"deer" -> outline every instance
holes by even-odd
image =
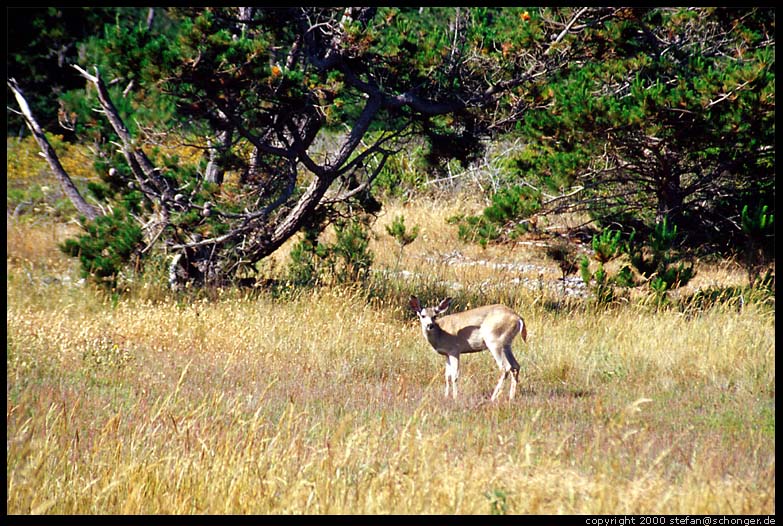
[[[510,308],[501,304],[488,305],[440,317],[450,308],[452,298],[448,297],[442,300],[437,307],[422,308],[417,296],[411,296],[409,305],[419,318],[424,337],[436,352],[446,357],[445,378],[446,382],[445,397],[448,398],[450,385],[453,399],[457,399],[457,380],[459,376],[459,361],[462,354],[490,350],[501,372],[500,378],[491,396],[491,401],[496,402],[505,379],[511,373],[511,384],[509,392],[509,400],[513,400],[516,391],[520,366],[512,353],[512,342],[519,333],[525,343],[527,338],[527,328],[522,318]]]

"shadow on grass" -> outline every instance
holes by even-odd
[[[516,397],[512,403],[519,403],[528,399],[534,398],[551,399],[559,398],[566,399],[575,399],[588,398],[595,395],[595,390],[563,387],[556,387],[545,389],[523,388],[517,388]],[[475,395],[469,398],[467,402],[470,406],[476,408],[485,406],[490,407],[494,405],[504,406],[509,402],[506,390],[495,402],[491,401],[491,391],[487,391],[479,395]]]

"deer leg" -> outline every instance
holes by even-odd
[[[501,372],[500,378],[491,396],[491,401],[495,401],[500,393],[503,383],[510,370],[507,361],[504,357],[504,353],[502,348],[495,345],[491,346],[487,346],[494,358]]]
[[[509,400],[513,400],[517,387],[520,367],[512,353],[510,345],[503,348],[505,360],[505,365],[507,365],[507,371],[512,373],[512,381],[509,393]]]
[[[503,370],[501,374],[499,381],[495,388],[491,397],[491,401],[495,401],[497,398],[500,392],[503,382],[505,378],[508,374],[508,371]]]
[[[451,376],[450,372],[451,367],[447,357],[447,360],[445,370],[445,391],[444,395],[447,399],[449,395],[449,388],[450,376]]]
[[[449,368],[451,373],[452,389],[452,396],[455,400],[457,397],[457,382],[459,375],[459,357],[457,356],[450,355],[447,357],[448,361],[448,370]]]
[[[519,370],[513,370],[511,371],[512,375],[512,381],[509,393],[509,400],[513,400],[515,395],[516,389],[518,384],[518,380]]]

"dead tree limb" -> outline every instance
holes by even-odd
[[[92,221],[102,214],[85,200],[60,162],[56,153],[46,138],[44,132],[35,118],[22,92],[14,78],[7,80],[7,84],[13,92],[26,124],[31,131],[39,146],[42,154],[47,161],[52,171],[60,183],[64,192],[79,212]]]
[[[119,137],[122,143],[122,150],[137,180],[146,195],[159,197],[161,207],[164,218],[168,218],[168,208],[167,203],[172,200],[174,196],[166,182],[141,148],[136,145],[127,127],[123,121],[112,101],[105,84],[99,74],[96,66],[94,76],[79,66],[75,64],[71,66],[95,86],[102,109],[112,127]]]

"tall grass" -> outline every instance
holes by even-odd
[[[56,252],[50,227],[7,224],[7,510],[8,514],[159,513],[292,513],[510,513],[775,513],[775,400],[774,309],[750,304],[741,309],[716,307],[691,316],[634,305],[598,312],[567,305],[548,293],[517,286],[490,288],[485,280],[503,281],[508,275],[482,267],[458,269],[425,259],[457,248],[473,257],[532,259],[536,256],[463,247],[416,208],[405,208],[407,223],[422,225],[421,239],[406,247],[403,265],[418,277],[380,276],[368,286],[301,290],[282,295],[265,292],[216,291],[210,298],[134,292],[115,298],[78,282],[76,265]],[[495,363],[486,353],[464,356],[459,401],[443,399],[444,360],[429,349],[404,301],[408,293],[423,290],[422,297],[455,294],[458,309],[483,301],[505,300],[518,310],[529,326],[528,344],[514,344],[522,369],[520,390],[514,402],[488,403],[496,378]],[[383,232],[383,217],[376,227],[377,266],[393,268],[398,253]],[[434,216],[450,213],[446,206],[430,211]]]

